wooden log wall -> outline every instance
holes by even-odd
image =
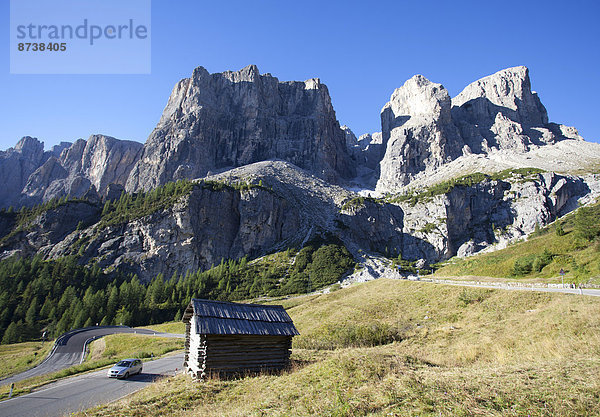
[[[186,344],[186,367],[191,374],[201,379],[211,374],[216,374],[224,376],[258,372],[280,370],[289,366],[292,340],[291,336],[239,335],[193,335],[189,337],[189,348]],[[191,329],[195,329],[194,322]]]

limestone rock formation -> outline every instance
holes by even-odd
[[[542,227],[576,208],[578,200],[590,192],[588,184],[578,177],[558,175],[551,172],[524,176],[517,175],[503,180],[485,180],[470,187],[464,186],[454,187],[447,193],[423,200],[416,204],[400,203],[404,216],[404,228],[405,240],[403,256],[409,259],[446,259],[453,256],[468,256],[493,246],[500,248],[504,247],[509,243],[528,235],[535,230],[536,224]]]
[[[354,147],[358,145],[358,140],[356,136],[352,130],[346,125],[341,125],[341,129],[345,134],[345,142],[347,147],[350,148]]]
[[[8,241],[4,242],[1,258],[18,254],[22,256],[33,256],[37,254],[42,255],[64,239],[81,225],[95,224],[100,218],[101,206],[92,202],[84,201],[72,201],[42,213],[23,229],[15,230],[13,234]],[[11,217],[5,214],[6,217]]]
[[[374,171],[379,170],[379,164],[382,159],[385,152],[385,147],[383,143],[382,132],[376,132],[371,134],[363,134],[358,139],[358,148],[359,152],[356,153],[356,159],[365,165],[364,166]]]
[[[532,91],[528,68],[522,66],[502,70],[492,75],[483,78],[469,85],[457,96],[451,101],[457,112],[463,113],[456,119],[466,120],[478,125],[492,125],[496,114],[501,113],[506,117],[524,127],[539,126],[548,123],[547,111],[540,101],[538,94]],[[470,104],[464,106],[465,102]]]
[[[35,138],[25,136],[17,143],[14,148],[10,148],[6,151],[0,151],[0,176],[2,177],[3,185],[0,189],[0,207],[7,207],[17,205],[20,199],[20,194],[30,175],[43,163],[46,156],[44,153],[44,145]]]
[[[251,65],[239,71],[210,74],[202,67],[196,68],[191,77],[180,81],[174,88],[160,121],[146,142],[141,159],[132,171],[126,188],[131,191],[151,188],[172,180],[203,177],[211,173],[264,160],[279,159],[291,162],[331,182],[354,176],[354,169],[345,146],[345,135],[336,118],[326,86],[317,79],[311,79],[304,82],[282,82],[269,74],[260,74],[256,66]]]
[[[38,140],[26,136],[15,147],[0,153],[0,171],[6,183],[0,191],[0,206],[31,204],[67,195],[84,199],[57,203],[24,224],[16,212],[0,210],[0,259],[15,254],[53,258],[75,255],[82,264],[96,263],[109,271],[116,268],[135,273],[143,279],[207,268],[223,259],[257,256],[292,247],[299,248],[316,235],[340,239],[357,258],[368,252],[418,261],[418,265],[504,246],[576,208],[579,202],[589,202],[600,196],[600,175],[575,176],[568,173],[589,172],[600,164],[600,145],[584,142],[574,128],[548,122],[547,112],[533,91],[526,67],[509,68],[475,82],[452,100],[444,87],[417,74],[396,90],[381,112],[382,131],[358,137],[346,126],[339,125],[326,87],[317,79],[300,82],[283,82],[251,65],[239,71],[210,74],[201,66],[175,86],[161,119],[145,145],[98,135],[72,143],[64,142],[46,153]],[[103,200],[117,199],[126,190],[136,192],[182,178],[197,178],[190,193],[148,214],[130,217],[136,210],[128,210],[119,223],[103,221]],[[474,175],[475,180],[438,187],[436,193],[418,193],[437,183],[479,171],[490,174],[504,172],[495,176]],[[411,191],[412,199],[382,194]],[[376,185],[380,198],[367,197]],[[539,170],[509,170],[533,166]]]
[[[49,152],[50,152],[53,157],[59,158],[63,150],[67,149],[72,146],[72,142],[61,141],[58,145],[54,145]]]
[[[107,194],[110,183],[124,186],[131,170],[139,158],[143,145],[137,142],[120,140],[105,135],[92,135],[87,141],[80,139],[67,148],[63,149],[59,157],[52,156],[30,176],[26,184],[23,188],[23,193],[29,202],[47,201],[53,198],[69,195],[73,197],[81,197],[92,187],[100,194]]]
[[[565,140],[583,140],[575,128],[549,122],[546,110],[536,93],[532,91],[528,68],[521,66],[503,70],[472,83],[450,101],[447,91],[440,85],[431,82],[419,75],[412,78],[396,91],[381,112],[383,142],[387,150],[380,163],[380,174],[376,189],[381,192],[397,192],[413,180],[430,176],[446,164],[460,157],[475,154],[489,155],[499,151],[510,151],[516,154],[530,151]]]
[[[528,68],[520,66],[503,70],[472,83],[452,100],[452,116],[461,131],[464,140],[473,152],[480,153],[495,149],[512,149],[518,151],[526,151],[535,145],[543,145],[566,139],[580,139],[575,129],[549,123],[547,112],[536,93],[532,91]]]
[[[380,166],[379,189],[390,189],[408,184],[415,174],[427,170],[431,171],[461,154],[462,140],[458,131],[452,121],[451,112],[451,101],[447,90],[440,84],[433,83],[419,74],[410,79],[401,87],[395,90],[389,101],[381,111],[382,137],[386,150]]]
[[[289,247],[300,247],[313,236],[336,236],[356,251],[362,247],[382,248],[389,244],[398,247],[402,244],[402,215],[398,206],[371,204],[367,207],[342,212],[339,206],[356,195],[338,186],[332,185],[309,173],[285,161],[268,161],[247,165],[206,179],[230,184],[249,182],[257,185],[249,190],[226,186],[214,188],[202,182],[198,183],[190,194],[183,197],[171,207],[157,211],[147,216],[118,224],[103,226],[88,217],[101,212],[102,204],[90,204],[96,208],[89,213],[81,208],[84,203],[68,203],[37,218],[28,230],[14,236],[0,247],[0,258],[19,252],[23,257],[38,253],[48,259],[77,254],[81,263],[96,261],[100,267],[119,268],[135,273],[143,279],[149,279],[160,273],[171,275],[175,271],[181,272],[207,268],[223,259],[258,256],[276,250],[283,250]],[[76,228],[79,223],[74,219],[61,225],[45,219],[57,219],[59,209],[64,213],[80,213],[86,227]]]

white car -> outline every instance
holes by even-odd
[[[125,359],[120,361],[107,371],[107,376],[111,378],[122,378],[126,379],[130,376],[141,373],[142,371],[142,361],[139,359]]]

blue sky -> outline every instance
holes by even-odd
[[[282,80],[302,80],[318,76],[328,86],[339,121],[350,126],[357,135],[380,130],[379,112],[393,91],[413,75],[419,73],[445,86],[453,97],[474,80],[511,66],[524,65],[529,67],[533,85],[547,109],[551,121],[576,126],[586,140],[600,142],[600,127],[598,113],[600,50],[599,4],[595,1],[418,1],[357,2],[353,1],[241,1],[215,2],[179,0],[152,0],[152,66],[150,75],[9,75],[9,29],[3,30],[4,41],[0,43],[0,79],[2,127],[0,150],[12,146],[24,135],[39,137],[48,147],[63,140],[72,141],[97,133],[144,142],[158,121],[173,86],[181,78],[188,77],[196,66],[203,66],[211,72],[239,69],[252,63]],[[0,0],[0,27],[9,28],[9,0]]]

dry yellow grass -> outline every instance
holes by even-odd
[[[183,334],[185,333],[185,326],[183,322],[180,321],[174,322],[170,322],[159,324],[146,326],[142,326],[141,328],[154,330],[160,332],[168,333]]]
[[[384,323],[395,327],[403,340],[399,343],[403,351],[427,361],[450,366],[468,364],[474,362],[505,363],[509,361],[533,361],[566,357],[576,352],[586,352],[597,357],[600,353],[600,300],[590,297],[532,292],[510,292],[499,290],[457,287],[386,280],[379,280],[325,295],[288,309],[301,334],[293,340],[296,347],[311,347],[313,341],[328,337],[327,331],[332,326],[365,326]]]
[[[600,299],[556,294],[463,288],[411,282],[379,280],[324,295],[280,302],[290,305],[289,312],[302,335],[294,339],[293,369],[280,375],[263,375],[228,381],[210,380],[202,383],[194,382],[184,375],[162,380],[139,393],[119,402],[85,413],[100,416],[313,416],[345,416],[484,415],[579,416],[600,415]],[[388,332],[396,341],[381,346],[365,347],[382,333]],[[323,345],[323,338],[336,349],[311,349]],[[349,330],[327,334],[335,326]]]
[[[6,345],[0,345],[0,379],[21,372],[37,365],[45,359],[53,346],[53,342],[26,342]]]
[[[102,338],[93,342],[90,347],[90,355],[87,360],[89,361],[106,359],[113,360],[121,359],[125,357],[148,358],[152,356],[159,356],[175,350],[184,349],[184,339],[159,337],[146,335],[130,334],[114,334]]]

